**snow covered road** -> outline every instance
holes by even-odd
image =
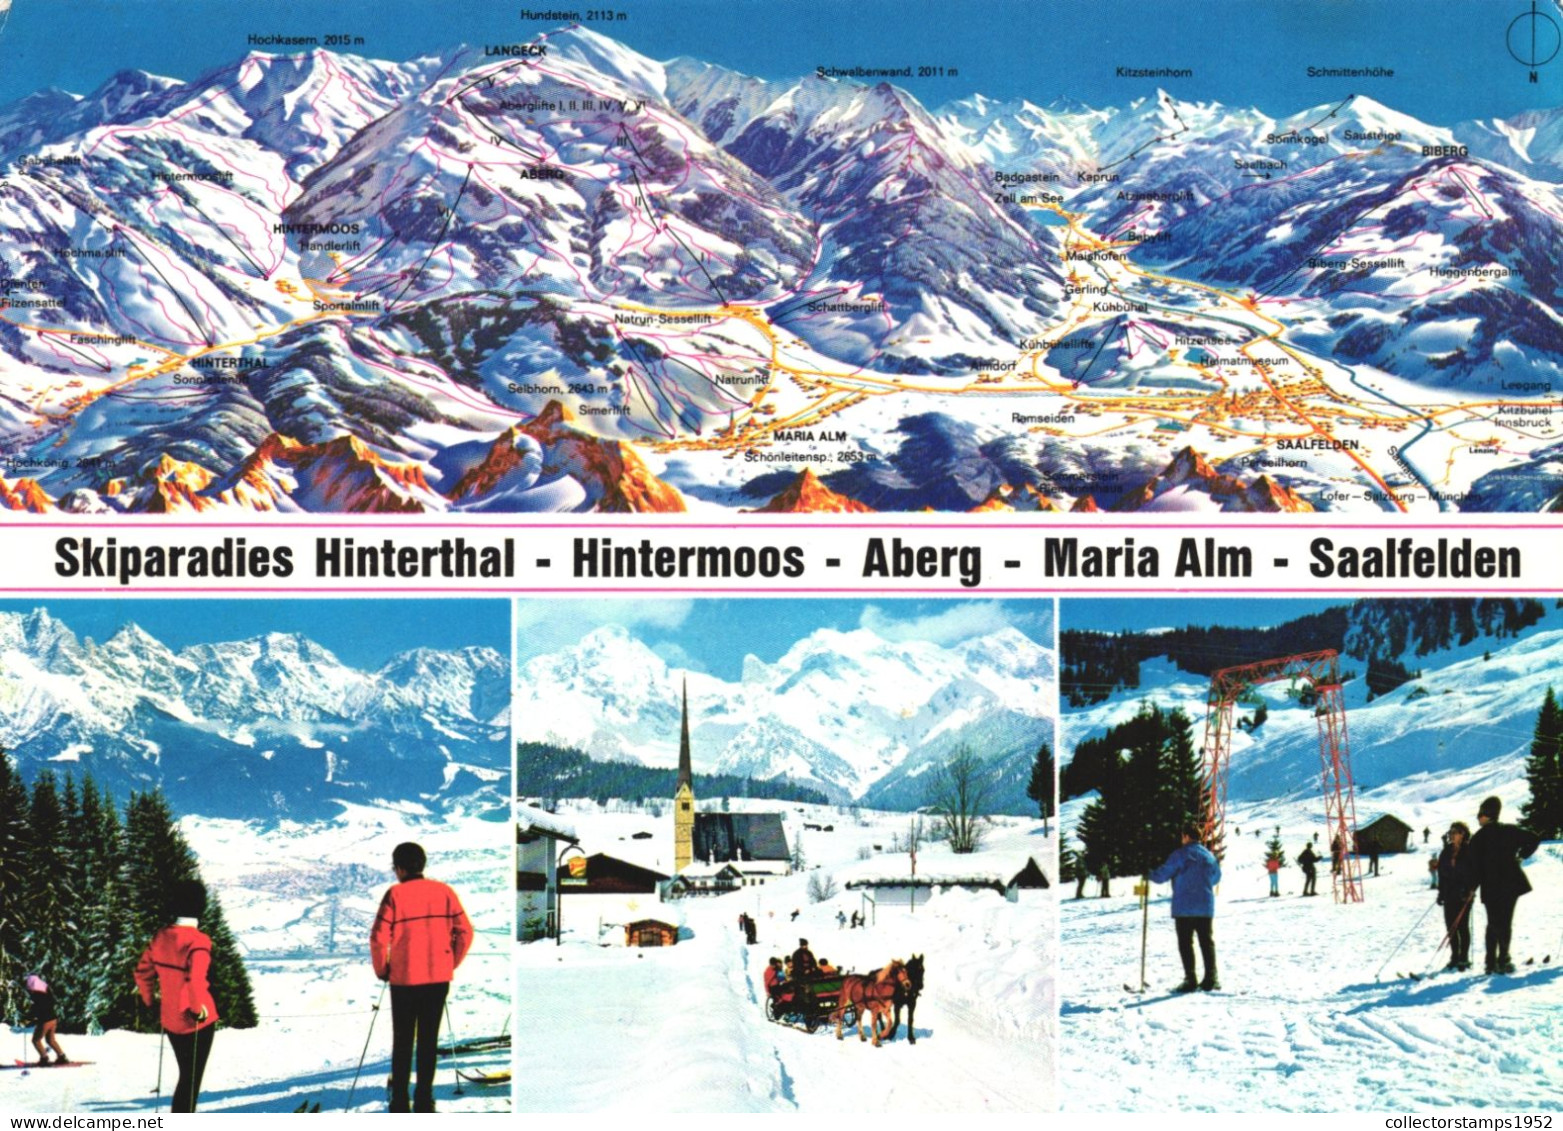
[[[1053,1054],[1057,1025],[1053,975],[1055,906],[1051,892],[1033,892],[1017,905],[993,893],[947,892],[913,912],[880,908],[875,922],[860,930],[841,930],[835,916],[860,906],[854,893],[809,905],[803,889],[808,876],[797,874],[766,886],[717,897],[687,899],[671,908],[650,898],[633,914],[682,916],[685,933],[674,948],[625,948],[622,928],[607,922],[600,930],[578,901],[561,947],[545,941],[519,947],[517,1030],[541,1035],[517,1047],[515,1106],[522,1111],[990,1111],[1051,1112],[1056,1106]],[[792,952],[804,936],[816,954],[845,969],[869,970],[897,957],[925,954],[927,979],[917,1010],[917,1044],[908,1043],[904,1021],[896,1039],[876,1049],[848,1032],[840,1043],[828,1026],[813,1034],[765,1020],[762,976],[768,957]],[[759,924],[760,944],[747,948],[735,923],[740,911],[748,911]]]

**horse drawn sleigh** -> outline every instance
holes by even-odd
[[[780,984],[767,994],[765,1009],[766,1019],[814,1033],[825,1023],[835,1023],[838,1040],[842,1039],[844,1027],[856,1026],[861,1040],[868,1040],[863,1027],[864,1018],[869,1019],[874,1046],[893,1038],[899,1026],[902,1007],[906,1007],[909,1042],[916,1044],[914,1020],[916,1000],[923,987],[923,957],[915,954],[910,961],[893,960],[881,969],[869,974],[816,974]]]
[[[767,997],[765,1012],[768,1020],[814,1032],[830,1019],[840,1005],[845,975],[838,973],[814,975],[781,984]],[[845,1024],[856,1024],[856,1006],[848,1003]]]

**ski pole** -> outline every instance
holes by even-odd
[[[371,1009],[371,1019],[363,1050],[351,1085],[344,1112],[349,1112],[356,1087],[372,1036],[375,1021],[384,999],[386,989],[389,984],[388,979],[382,982],[381,991],[376,1003]]]
[[[457,1040],[449,1009],[448,995],[445,1002],[446,1025],[450,1036],[453,1072],[456,1077],[454,1093],[458,1097],[464,1095],[458,1064],[459,1051],[457,1045]]]
[[[1148,876],[1143,878],[1134,888],[1135,894],[1139,896],[1142,909],[1142,932],[1139,987],[1131,992],[1143,993],[1147,986],[1146,977],[1146,969],[1148,934],[1148,896],[1150,886]]]
[[[1382,971],[1399,952],[1432,910],[1439,905],[1435,900],[1418,919],[1413,926],[1390,953],[1375,973],[1375,982],[1379,981]]]
[[[166,1042],[166,1032],[160,1020],[160,1035],[157,1080],[155,1090],[155,1096],[157,1097],[156,1110],[161,1111],[161,1087],[163,1076],[164,1050]]]

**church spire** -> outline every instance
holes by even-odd
[[[684,681],[679,764],[677,786],[692,786],[691,748],[690,744],[687,685],[687,676]]]
[[[680,872],[692,863],[695,820],[692,775],[687,686],[687,676],[684,683],[678,778],[674,798],[674,872]]]

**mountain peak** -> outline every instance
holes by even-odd
[[[632,50],[616,40],[578,24],[573,24],[545,36],[552,58],[560,58],[585,65],[600,75],[617,79],[632,89],[662,101],[667,96],[668,76],[663,64]]]
[[[763,505],[755,509],[755,513],[872,513],[872,508],[856,500],[832,490],[821,481],[812,469],[806,468],[784,488]]]

